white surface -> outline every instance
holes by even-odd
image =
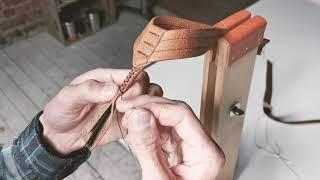
[[[319,108],[313,102],[320,101],[320,96],[318,96],[320,89],[319,83],[315,83],[319,76],[320,60],[319,56],[320,48],[319,44],[320,40],[320,7],[308,1],[298,0],[270,0],[266,1],[260,1],[248,9],[254,14],[258,14],[263,16],[267,19],[268,24],[265,36],[271,40],[267,54],[267,58],[274,63],[274,82],[273,80],[274,90],[272,104],[274,108],[272,113],[287,120],[298,120],[320,118],[320,113]]]
[[[320,119],[319,102],[320,98],[319,94],[320,86],[317,82],[320,75],[319,51],[320,33],[320,6],[315,5],[311,1],[291,0],[284,0],[280,1],[272,0],[267,1],[261,1],[250,8],[252,14],[259,14],[265,17],[268,22],[266,37],[271,40],[266,52],[266,58],[270,60],[274,64],[273,71],[273,96],[272,100],[273,114],[285,121],[303,121],[307,120]],[[245,123],[243,131],[236,179],[246,180],[265,179],[279,180],[288,179],[304,179],[311,180],[320,178],[319,166],[320,158],[319,154],[320,150],[319,144],[316,140],[320,137],[320,124],[291,125],[280,123],[266,117],[262,111],[262,103],[265,85],[265,71],[266,65],[264,60],[261,58],[257,60],[247,109]],[[258,149],[256,145],[266,147],[263,149]]]
[[[235,179],[245,180],[268,179],[277,180],[290,179],[319,179],[320,175],[318,168],[318,162],[320,162],[320,157],[318,154],[320,151],[320,146],[315,140],[320,137],[320,124],[292,125],[277,122],[265,116],[262,110],[262,106],[265,84],[265,72],[266,62],[262,58],[258,58],[256,64],[252,87],[248,102],[248,106],[246,114],[245,122],[242,134],[242,139],[237,169],[236,178]],[[264,149],[258,148],[259,146],[264,147]]]
[[[159,63],[154,64],[146,70],[149,73],[151,82],[155,82],[163,87],[164,95],[167,98],[177,100],[181,100],[187,102],[195,112],[199,118],[200,112],[201,97],[202,85],[202,73],[204,56],[199,56],[199,57],[184,59],[177,61],[166,61]]]
[[[311,2],[317,5],[320,5],[320,0],[309,0],[309,2]]]

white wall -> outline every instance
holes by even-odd
[[[320,117],[320,113],[319,108],[310,102],[320,101],[320,96],[316,96],[320,90],[320,86],[315,77],[319,77],[318,69],[320,68],[320,16],[320,7],[310,1],[298,0],[263,0],[249,8],[252,13],[262,15],[267,19],[268,23],[265,36],[271,40],[269,47],[266,54],[268,59],[274,63],[274,93],[272,105],[275,107],[273,113],[286,119],[311,119]],[[319,0],[312,0],[319,2]]]
[[[320,48],[320,7],[311,1],[295,0],[262,0],[248,9],[252,12],[263,16],[267,19],[268,24],[265,36],[271,40],[266,52],[266,58],[273,62],[273,86],[272,113],[285,121],[299,121],[316,119],[320,119],[320,111],[319,106],[320,94],[319,96],[320,88],[319,80],[320,74],[320,60],[319,56]],[[236,179],[251,180],[259,179],[264,180],[301,179],[314,180],[319,179],[320,175],[318,164],[320,160],[319,154],[320,148],[319,143],[314,141],[320,138],[320,124],[291,125],[275,121],[263,115],[262,108],[262,101],[264,93],[265,79],[265,59],[260,57],[257,60],[249,98],[244,127],[242,134],[242,139],[238,163]],[[262,149],[257,146],[258,145],[264,148]]]
[[[157,83],[163,87],[165,97],[176,100],[181,100],[187,102],[192,108],[195,112],[198,117],[200,114],[201,95],[202,87],[202,76],[203,62],[204,56],[199,56],[199,57],[184,59],[177,61],[166,61],[157,63],[148,68],[147,71],[149,73],[151,81]]]

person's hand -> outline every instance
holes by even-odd
[[[122,122],[123,125],[128,131],[127,139],[141,166],[142,170],[142,180],[170,180],[174,179],[191,180],[211,180],[215,179],[223,165],[225,160],[224,154],[220,148],[211,137],[206,134],[201,124],[189,106],[182,102],[169,100],[161,97],[144,95],[133,99],[127,100],[118,100],[117,105],[118,111],[125,113]]]
[[[40,119],[43,126],[43,138],[57,151],[61,154],[64,155],[68,154],[83,147],[85,143],[81,137],[80,133],[86,126],[88,122],[84,121],[84,117],[92,108],[100,103],[109,102],[118,93],[119,87],[130,71],[126,70],[104,69],[100,68],[88,72],[77,77],[68,85],[63,88],[45,107]],[[146,72],[142,72],[139,76],[133,86],[123,95],[122,99],[128,99],[146,93],[150,93],[161,94],[162,92],[160,87],[154,84],[149,84],[149,78]],[[121,134],[116,120],[113,120],[110,128],[100,143],[103,144],[113,141],[121,137]]]

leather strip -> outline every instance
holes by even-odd
[[[133,54],[133,66],[136,67],[144,66],[151,63],[161,61],[187,58],[201,55],[205,53],[209,49],[214,49],[217,43],[217,39],[223,35],[227,31],[213,26],[196,22],[191,21],[184,19],[174,17],[164,16],[159,16],[153,18],[148,24],[147,26],[137,39],[135,42]]]
[[[137,77],[143,69],[144,68],[133,68],[132,70],[124,81],[120,87],[120,90],[118,94],[113,98],[111,102],[107,103],[104,103],[96,105],[85,118],[85,120],[88,120],[88,124],[87,124],[85,129],[83,130],[81,134],[83,139],[86,143],[86,147],[87,147],[91,150],[99,143],[108,130],[111,125],[113,119],[116,112],[115,107],[116,100],[129,89],[134,82]],[[99,126],[98,132],[96,132],[92,131],[97,124],[99,124],[99,121],[104,121],[101,126],[100,128]],[[108,117],[104,117],[108,119],[101,119],[101,118],[106,111],[110,110],[111,107],[111,115],[110,113]]]

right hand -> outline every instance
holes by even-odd
[[[147,180],[151,179],[156,180],[170,180],[174,179],[193,180],[212,180],[216,178],[225,161],[224,153],[213,139],[206,134],[199,120],[188,105],[179,101],[174,101],[159,97],[143,95],[133,99],[127,100],[119,100],[117,103],[117,109],[121,112],[125,113],[122,123],[128,131],[127,139],[141,166],[142,170],[142,179]]]

